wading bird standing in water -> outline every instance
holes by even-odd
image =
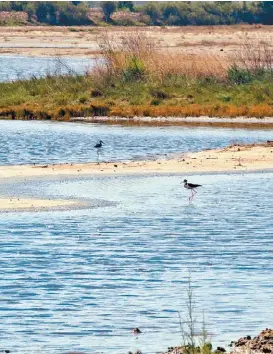
[[[98,143],[94,146],[96,149],[100,149],[102,147],[103,141],[100,140],[99,143]]]
[[[102,144],[104,144],[103,141],[100,140],[99,143],[98,143],[93,147],[97,149],[97,159],[99,163],[99,154],[101,147],[102,149]]]
[[[184,184],[184,188],[191,190],[191,194],[192,193],[190,197],[189,198],[189,202],[191,202],[192,201],[194,197],[197,192],[195,189],[203,185],[188,183],[186,179],[185,178],[183,182]]]

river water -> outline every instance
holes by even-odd
[[[80,57],[72,58],[74,57],[61,58],[39,57],[28,57],[22,56],[16,55],[18,56],[0,56],[0,82],[7,81],[11,81],[21,79],[28,79],[34,77],[40,77],[45,76],[49,74],[53,75],[76,74],[83,74],[92,69],[95,63],[95,59],[89,59],[85,57]]]
[[[272,202],[273,198],[272,173],[251,173],[247,174],[207,174],[187,176],[190,180],[203,185],[192,205],[188,204],[188,192],[180,183],[184,175],[81,178],[47,179],[0,184],[0,194],[11,195],[98,200],[97,206],[89,209],[46,212],[24,212],[2,213],[0,219],[0,265],[1,321],[0,348],[20,353],[62,353],[66,351],[81,350],[90,353],[123,353],[139,349],[146,353],[153,353],[181,343],[178,313],[186,317],[187,281],[190,269],[195,301],[195,311],[198,330],[204,313],[209,334],[214,344],[224,345],[242,335],[254,335],[273,322],[272,292],[273,249],[272,242]],[[0,124],[0,165],[40,162],[94,161],[97,157],[92,145],[100,138],[106,143],[101,157],[106,160],[142,158],[225,145],[234,141],[243,142],[272,139],[272,131],[261,131],[204,128],[131,128],[76,124],[29,122],[2,122]],[[138,326],[143,332],[139,337],[132,336],[131,329]]]

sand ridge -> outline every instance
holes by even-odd
[[[32,165],[10,166],[0,166],[0,179],[41,177],[58,176],[70,176],[91,175],[95,176],[104,175],[131,175],[140,174],[185,173],[222,172],[245,171],[268,170],[273,169],[273,143],[266,143],[264,144],[240,145],[229,146],[223,149],[209,150],[198,152],[177,154],[169,159],[160,158],[155,160],[106,162],[96,162],[76,164],[71,163],[57,164]]]
[[[80,203],[75,201],[65,200],[42,199],[22,198],[16,198],[12,197],[14,198],[0,198],[0,212],[2,211],[25,210],[41,210],[45,209],[48,210],[54,208],[78,206],[80,205]]]
[[[108,162],[77,164],[70,163],[58,164],[7,166],[0,166],[0,182],[5,183],[15,179],[31,179],[37,177],[86,176],[140,175],[176,173],[189,176],[192,173],[203,173],[240,172],[248,172],[260,170],[273,170],[273,142],[268,142],[263,144],[239,145],[233,145],[225,148],[213,150],[204,150],[200,152],[177,154],[168,159],[164,159],[120,162]],[[72,200],[37,199],[27,198],[6,198],[0,198],[0,211],[19,210],[36,210],[65,207],[77,207],[81,205],[80,202]]]

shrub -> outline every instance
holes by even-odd
[[[162,101],[162,100],[158,98],[154,98],[151,102],[151,105],[160,105]]]
[[[227,94],[222,93],[218,95],[219,99],[220,99],[224,102],[230,102],[231,100],[231,96]]]
[[[103,96],[103,92],[98,89],[93,89],[91,92],[91,97],[99,97]]]
[[[87,94],[82,94],[79,98],[79,102],[82,103],[86,103],[87,102],[89,98]]]
[[[151,90],[151,94],[154,98],[161,99],[166,99],[170,97],[169,94],[168,94],[162,90],[158,89],[153,89]]]
[[[136,80],[140,80],[144,78],[145,74],[145,67],[144,63],[140,59],[135,56],[133,56],[130,61],[127,67],[124,72],[124,79],[127,81]]]
[[[228,69],[228,78],[230,82],[238,85],[243,84],[250,83],[253,79],[253,77],[249,70],[240,68],[238,66],[234,65],[232,67]]]

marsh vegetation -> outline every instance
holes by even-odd
[[[273,75],[273,52],[271,44],[261,40],[247,41],[232,55],[220,58],[215,55],[202,53],[194,55],[189,53],[158,50],[157,41],[143,32],[136,31],[124,35],[121,42],[117,42],[113,36],[105,32],[98,38],[98,43],[103,54],[104,61],[98,61],[94,69],[85,75],[53,75],[49,74],[43,78],[34,77],[29,80],[21,80],[0,84],[0,116],[15,119],[58,119],[67,120],[71,117],[80,116],[123,116],[127,117],[138,116],[209,116],[226,117],[247,116],[256,117],[273,116],[273,90],[271,82]]]

